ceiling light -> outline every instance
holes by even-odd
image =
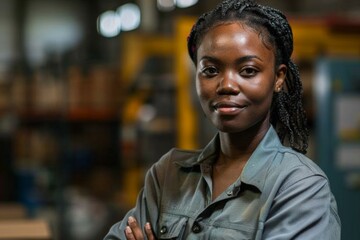
[[[157,6],[159,10],[164,11],[170,11],[175,9],[176,5],[176,0],[157,0]]]
[[[121,24],[121,30],[124,31],[129,31],[138,28],[140,24],[141,16],[140,10],[138,6],[136,4],[128,3],[127,3],[118,8],[117,12],[120,18]]]
[[[194,5],[199,1],[197,0],[176,0],[176,3],[177,7],[181,8],[185,8],[190,7]]]
[[[120,32],[121,21],[119,15],[114,11],[110,11],[103,12],[98,18],[97,23],[98,27],[98,31],[102,36],[107,37],[113,37],[119,34]]]

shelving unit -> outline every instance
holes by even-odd
[[[75,230],[68,226],[69,222],[74,221],[76,217],[69,218],[73,211],[71,199],[75,197],[73,189],[77,189],[82,197],[104,209],[104,220],[99,213],[98,220],[107,221],[108,209],[114,199],[115,188],[121,188],[120,184],[121,164],[120,139],[121,133],[121,97],[120,78],[116,70],[108,66],[94,65],[85,71],[77,66],[69,66],[60,74],[47,68],[39,69],[28,75],[19,77],[10,76],[9,80],[0,83],[0,112],[1,120],[0,127],[1,147],[0,164],[6,175],[1,174],[2,189],[6,189],[6,194],[0,194],[1,201],[19,202],[26,207],[27,217],[33,218],[53,216],[51,220],[58,234],[59,239],[77,239]],[[12,124],[9,129],[6,117]],[[96,222],[99,227],[102,222]]]

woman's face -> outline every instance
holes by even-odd
[[[205,34],[197,50],[196,85],[197,92],[202,107],[206,115],[220,131],[229,132],[241,132],[259,124],[267,128],[269,124],[270,109],[274,90],[279,92],[284,81],[286,72],[286,66],[282,65],[275,69],[275,59],[274,50],[265,46],[259,33],[241,23],[234,22],[219,25],[213,28]]]

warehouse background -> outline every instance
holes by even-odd
[[[193,67],[186,54],[186,38],[197,16],[215,5],[219,1],[211,0],[194,1],[194,5],[185,7],[178,0],[176,5],[174,0],[140,0],[136,1],[106,0],[0,0],[0,228],[3,221],[44,220],[53,239],[101,239],[113,223],[121,218],[125,211],[133,206],[147,168],[172,147],[200,148],[211,138],[215,131],[203,116],[197,102],[193,86]],[[355,0],[260,1],[280,9],[288,16],[294,31],[295,50],[293,57],[299,66],[304,86],[305,104],[311,130],[309,156],[322,167],[328,175],[338,202],[343,225],[343,239],[360,239],[360,231],[357,226],[360,222],[360,86],[360,2]],[[125,27],[125,21],[119,17],[126,6],[137,7],[140,18],[131,21],[133,28]],[[133,15],[126,15],[125,19],[132,19]]]

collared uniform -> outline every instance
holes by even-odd
[[[217,159],[219,150],[219,139],[218,134],[202,151],[185,151],[177,149],[172,149],[153,165],[147,173],[143,190],[139,194],[136,207],[128,212],[123,220],[113,225],[105,239],[126,239],[124,232],[129,216],[134,216],[142,227],[150,221],[157,239],[224,239],[228,240],[265,239],[283,240],[298,239],[335,240],[340,239],[341,227],[335,200],[331,192],[327,177],[315,163],[302,154],[282,145],[274,129],[270,127],[267,133],[249,159],[238,179],[212,202],[212,163]]]

